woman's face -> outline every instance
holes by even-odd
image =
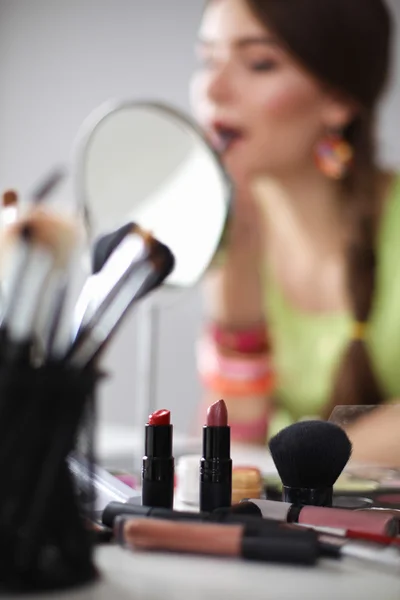
[[[329,102],[325,91],[319,83],[298,65],[295,61],[280,45],[278,41],[253,15],[244,0],[213,0],[206,9],[199,32],[198,51],[200,66],[193,78],[191,96],[194,113],[213,145],[221,152],[226,167],[234,180],[262,173],[278,174],[299,169],[312,160],[313,146],[326,130],[326,116]]]

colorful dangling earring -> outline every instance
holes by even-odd
[[[317,145],[315,151],[315,159],[318,169],[325,175],[330,178],[339,180],[344,178],[350,170],[352,163],[354,154],[353,149],[349,143],[338,133],[328,133]]]

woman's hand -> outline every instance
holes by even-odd
[[[382,406],[356,421],[354,424],[348,426],[346,430],[353,444],[352,461],[359,463],[382,466],[391,468],[396,467],[400,467],[400,404],[395,403]]]

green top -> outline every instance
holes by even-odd
[[[270,430],[269,434],[295,420],[306,417],[320,414],[330,397],[336,369],[350,338],[353,319],[348,312],[312,314],[293,307],[269,274],[266,283],[266,300],[269,327],[274,349],[274,360],[278,381],[276,393],[279,409]],[[368,327],[366,338],[376,373],[389,400],[400,397],[400,190],[400,176],[396,181],[381,221],[378,242],[377,284],[372,315]]]

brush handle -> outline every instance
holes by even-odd
[[[284,486],[283,485],[282,500],[298,507],[299,506],[309,505],[316,506],[332,507],[333,497],[333,487],[315,488],[299,488]]]

